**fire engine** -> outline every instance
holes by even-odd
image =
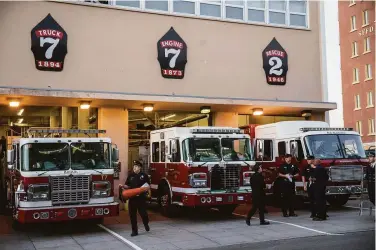
[[[238,205],[250,202],[251,189],[250,185],[251,167],[254,166],[253,155],[251,148],[250,136],[241,132],[240,128],[220,127],[173,127],[152,131],[150,135],[150,152],[151,160],[149,166],[151,181],[151,198],[159,203],[163,214],[170,216],[176,207],[197,207],[216,208],[223,213],[230,214]]]
[[[285,121],[271,124],[261,125],[250,125],[243,127],[245,133],[251,135],[256,158],[256,162],[261,162],[264,168],[265,180],[267,184],[267,189],[269,194],[276,194],[278,190],[277,186],[278,168],[284,162],[283,156],[288,153],[293,155],[293,163],[298,166],[301,172],[307,165],[306,156],[311,155],[321,160],[321,165],[327,168],[330,178],[327,186],[326,193],[327,201],[333,206],[341,206],[347,203],[351,194],[360,195],[362,191],[361,183],[363,166],[366,166],[368,162],[363,148],[361,139],[359,134],[350,128],[331,128],[328,123],[317,121]],[[304,192],[303,183],[300,176],[296,183],[296,193],[302,198],[306,197],[306,192]]]
[[[111,144],[111,139],[103,137],[67,137],[71,134],[92,134],[96,135],[105,133],[105,130],[83,129],[37,128],[31,128],[27,130],[28,138],[20,138],[12,140],[12,147],[7,152],[7,160],[8,166],[5,178],[8,208],[10,208],[15,224],[22,223],[46,222],[79,219],[91,219],[100,220],[105,217],[119,215],[119,205],[114,199],[114,170],[118,165],[119,152],[116,146]]]

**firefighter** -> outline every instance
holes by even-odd
[[[269,225],[270,223],[266,221],[265,220],[264,216],[265,208],[265,192],[264,190],[266,186],[264,181],[264,177],[262,175],[262,167],[260,164],[256,164],[254,168],[255,173],[252,176],[250,182],[251,182],[252,194],[252,207],[248,213],[246,220],[246,224],[250,227],[250,221],[251,217],[256,213],[257,209],[259,212],[260,225]]]
[[[138,236],[137,215],[137,210],[141,217],[146,231],[150,231],[148,214],[146,208],[146,199],[147,193],[145,192],[129,199],[128,209],[132,227],[132,232],[131,236]],[[124,186],[121,188],[128,189],[139,188],[146,183],[150,184],[149,178],[147,174],[141,172],[142,164],[140,161],[133,161],[133,173],[130,174],[127,179]]]
[[[375,154],[376,153],[372,152],[368,154],[368,156],[370,164],[366,169],[366,173],[365,178],[366,183],[369,197],[369,199],[375,206],[375,169],[376,165],[375,158]]]
[[[328,174],[326,170],[323,166],[320,165],[320,161],[319,159],[315,159],[313,164],[315,167],[312,178],[312,186],[314,195],[315,207],[316,216],[312,219],[315,221],[322,221],[327,219],[326,208],[326,196],[325,198],[326,188],[327,182],[329,178]]]
[[[314,218],[316,215],[315,211],[314,192],[312,184],[313,184],[314,172],[316,166],[313,164],[314,156],[308,156],[307,159],[307,164],[308,164],[303,171],[302,176],[304,191],[308,193],[308,197],[310,202],[310,208],[311,214],[310,218]]]
[[[279,171],[279,178],[281,179],[280,186],[281,190],[282,208],[282,212],[284,217],[290,217],[288,216],[297,217],[297,214],[295,214],[294,209],[295,187],[295,178],[300,175],[299,174],[299,169],[291,163],[292,159],[292,155],[290,154],[286,154],[284,158],[285,162],[285,163],[280,166]],[[287,209],[289,212],[289,214],[287,214]]]

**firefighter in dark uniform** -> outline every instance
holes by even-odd
[[[368,156],[370,164],[366,169],[366,172],[365,179],[369,197],[369,199],[375,206],[375,169],[376,165],[375,158],[375,154],[374,152],[370,152]]]
[[[302,176],[304,191],[308,193],[308,197],[310,202],[310,208],[311,214],[310,218],[314,218],[316,215],[315,209],[314,192],[312,184],[314,176],[314,171],[316,167],[313,163],[314,157],[312,156],[308,156],[307,159],[307,164],[308,164],[303,171]]]
[[[295,179],[299,174],[299,169],[291,163],[292,159],[292,155],[290,154],[286,154],[284,159],[285,163],[280,166],[279,171],[279,178],[281,179],[280,184],[282,204],[282,212],[284,217],[290,217],[288,216],[296,217],[297,215],[294,211],[295,188]],[[289,212],[289,214],[287,214],[287,209]]]
[[[315,208],[316,216],[312,219],[315,221],[322,221],[327,219],[326,208],[326,196],[325,198],[326,188],[327,182],[329,178],[327,171],[324,167],[320,165],[320,161],[319,159],[315,159],[313,164],[315,167],[312,178],[312,186],[314,194]]]
[[[132,232],[131,236],[138,236],[137,215],[137,210],[141,217],[146,231],[150,231],[149,220],[146,208],[146,203],[147,193],[143,193],[129,199],[128,209],[132,227]],[[127,189],[139,188],[146,183],[150,184],[149,178],[147,174],[141,172],[142,165],[140,161],[134,161],[133,171],[128,177],[125,184],[122,188]]]
[[[246,220],[246,224],[250,227],[250,221],[251,217],[256,213],[257,209],[259,212],[260,225],[269,225],[270,223],[266,221],[265,220],[264,216],[265,208],[265,192],[264,190],[266,187],[262,173],[262,169],[261,164],[256,164],[254,168],[255,173],[252,176],[250,182],[252,190],[252,207],[248,213]]]

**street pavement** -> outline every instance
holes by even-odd
[[[294,244],[288,249],[306,249],[313,242],[319,242],[323,248],[333,250],[340,246],[334,245],[335,239],[346,241],[348,245],[345,249],[354,249],[357,244],[353,235],[358,235],[358,231],[367,233],[360,236],[370,242],[374,242],[374,231],[375,227],[374,210],[370,216],[368,210],[364,210],[364,214],[359,217],[359,210],[355,208],[344,207],[340,209],[329,209],[329,220],[321,222],[316,222],[309,218],[309,210],[298,210],[299,218],[283,218],[278,209],[268,207],[269,213],[266,217],[272,224],[268,226],[260,226],[257,218],[252,219],[250,228],[245,225],[244,217],[250,206],[239,207],[232,216],[225,217],[216,211],[199,211],[192,209],[184,210],[175,218],[171,219],[161,216],[155,206],[151,206],[149,210],[151,231],[146,233],[139,218],[139,237],[130,237],[131,229],[128,216],[126,211],[121,211],[120,216],[106,219],[102,226],[82,221],[61,223],[28,225],[22,231],[16,232],[11,228],[10,217],[0,217],[0,249],[62,249],[66,250],[81,249],[123,249],[127,250],[132,249],[140,250],[209,249],[246,249],[240,247],[249,246],[264,245],[265,249],[272,248],[276,246],[285,245],[286,249],[289,244]],[[356,201],[350,201],[348,205],[357,207]],[[304,245],[298,245],[291,242],[302,242]]]
[[[253,243],[237,245],[218,247],[205,250],[244,250],[248,249],[257,250],[296,250],[300,249],[311,250],[325,249],[336,250],[350,249],[353,250],[375,250],[375,231],[364,231],[366,232],[349,233],[344,236],[321,236],[307,237],[303,240],[299,238],[284,240],[271,241],[258,243]]]

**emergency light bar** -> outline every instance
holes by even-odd
[[[31,128],[26,131],[30,134],[31,133],[74,133],[93,134],[97,134],[102,133],[100,134],[106,133],[106,130],[88,129],[68,129],[52,128],[54,129],[46,128]]]
[[[353,131],[353,128],[300,128],[300,131],[304,132],[313,131]]]
[[[191,133],[198,134],[208,134],[212,133],[219,134],[240,134],[241,132],[241,130],[236,128],[194,128],[196,129],[191,129]]]

